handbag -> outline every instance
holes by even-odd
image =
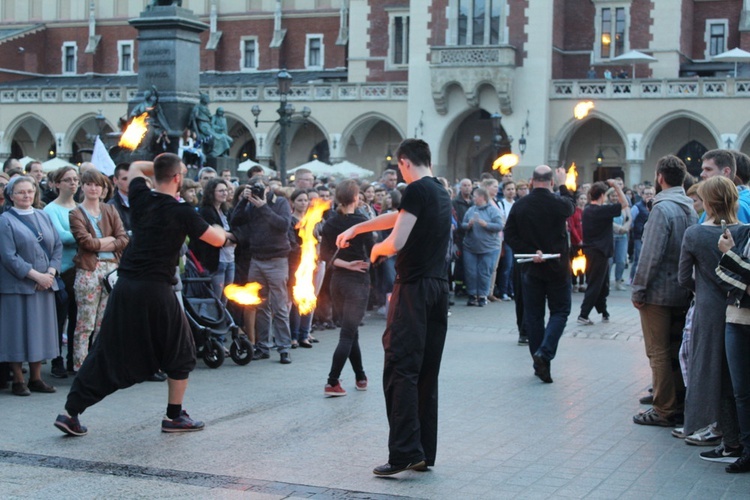
[[[14,210],[10,210],[7,212],[16,217],[20,221],[34,234],[37,241],[47,257],[49,262],[51,262],[51,255],[46,246],[42,244],[43,238],[41,231],[34,227],[26,220],[19,215]],[[56,302],[58,306],[63,306],[67,304],[68,300],[68,294],[65,287],[65,284],[59,274],[55,274],[55,279],[58,289],[55,293]]]
[[[111,293],[118,279],[118,269],[114,269],[108,273],[103,277],[103,286],[107,292],[107,293]]]

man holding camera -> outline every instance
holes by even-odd
[[[247,281],[260,283],[263,300],[257,308],[256,325],[257,344],[254,359],[269,359],[272,344],[270,331],[272,326],[282,365],[291,363],[289,352],[291,345],[287,284],[288,278],[288,255],[291,249],[288,233],[291,222],[291,209],[287,200],[270,191],[265,176],[255,175],[249,181],[233,214],[232,227],[242,227],[241,236],[248,239],[247,243],[252,256]]]

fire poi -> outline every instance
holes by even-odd
[[[502,155],[493,162],[492,168],[499,171],[501,175],[505,175],[509,173],[513,167],[514,167],[519,163],[519,159],[518,155],[511,153]]]
[[[313,199],[305,215],[295,227],[302,241],[301,246],[301,259],[295,275],[295,284],[293,288],[293,300],[297,304],[300,314],[308,314],[313,311],[317,302],[315,282],[315,275],[318,257],[317,248],[317,239],[314,233],[315,226],[321,221],[325,212],[330,208],[331,202],[318,199]]]
[[[577,276],[584,274],[586,270],[586,258],[583,254],[582,249],[578,249],[576,257],[572,258],[571,269],[574,275]]]
[[[244,285],[229,284],[224,289],[225,296],[230,300],[241,305],[256,305],[261,303],[261,299],[259,296],[259,292],[262,287],[259,283],[252,282]]]
[[[146,112],[132,119],[123,133],[118,144],[118,146],[134,151],[139,145],[148,130],[148,113]]]
[[[574,161],[567,172],[565,184],[567,188],[571,193],[575,193],[577,189],[577,179],[578,175],[576,166]]]

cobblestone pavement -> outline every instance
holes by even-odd
[[[542,384],[533,374],[528,348],[517,346],[513,303],[492,303],[483,308],[468,307],[460,300],[453,306],[441,375],[440,438],[437,466],[425,473],[409,472],[388,478],[373,477],[371,469],[387,460],[387,428],[381,386],[383,317],[371,313],[360,331],[365,365],[371,381],[368,392],[355,392],[353,374],[348,366],[342,377],[348,396],[326,400],[322,394],[338,332],[331,330],[316,333],[321,342],[312,349],[292,351],[292,365],[280,365],[277,356],[241,367],[229,361],[214,371],[201,362],[191,376],[185,408],[195,417],[207,421],[205,432],[169,436],[158,431],[167,393],[165,383],[145,383],[112,395],[82,415],[82,422],[90,428],[88,437],[66,438],[51,425],[63,405],[71,380],[54,380],[59,392],[20,398],[0,391],[0,417],[5,427],[0,435],[0,497],[7,498],[297,498],[374,499],[397,498],[475,499],[499,498],[750,498],[750,474],[726,475],[723,465],[699,460],[698,449],[670,436],[669,429],[637,426],[630,420],[651,380],[636,312],[629,303],[629,292],[613,291],[610,300],[611,322],[583,327],[575,323],[582,294],[575,294],[571,320],[552,366],[553,384]]]

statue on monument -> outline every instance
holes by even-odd
[[[168,6],[175,5],[175,4],[180,7],[182,6],[182,0],[151,0],[149,5],[149,9],[150,8],[157,6]]]
[[[208,106],[209,102],[209,97],[206,93],[200,92],[200,101],[193,109],[191,114],[190,123],[191,129],[196,132],[204,150],[206,154],[214,157],[227,156],[233,140],[227,133],[227,126],[223,108],[219,108],[216,116],[212,116]]]
[[[147,122],[148,127],[148,131],[141,143],[141,149],[146,149],[151,150],[156,138],[158,138],[169,131],[169,127],[163,111],[159,103],[159,95],[156,87],[152,84],[151,88],[144,92],[143,100],[139,102],[133,107],[128,116],[128,122],[132,121],[132,119],[145,113],[149,114]]]

